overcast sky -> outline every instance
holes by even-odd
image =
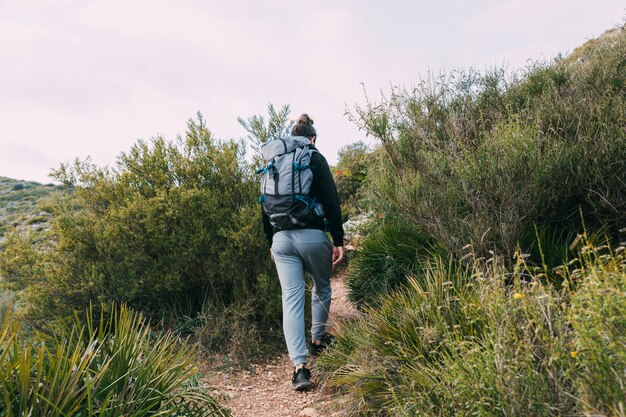
[[[291,105],[293,118],[306,111],[314,120],[319,136],[318,147],[333,164],[340,146],[365,138],[344,116],[345,109],[364,102],[363,86],[373,99],[392,84],[410,86],[429,71],[437,72],[472,67],[482,70],[505,65],[510,69],[523,67],[529,60],[548,59],[568,51],[624,21],[626,3],[622,0],[544,0],[406,1],[342,0],[309,2],[281,0],[253,1],[167,0],[0,0],[0,176],[50,183],[49,170],[67,161],[90,156],[98,165],[113,165],[117,156],[141,138],[148,139],[159,134],[172,138],[185,130],[186,121],[200,111],[216,138],[239,138],[245,135],[236,118],[266,113],[267,103]]]

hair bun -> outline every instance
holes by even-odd
[[[312,119],[307,115],[309,114],[303,113],[299,118],[297,123],[301,125],[313,125],[314,123],[313,119]]]
[[[292,132],[291,130],[292,135],[297,136],[302,136],[307,138],[316,137],[317,135],[315,128],[313,126],[314,121],[304,112],[298,119],[296,124],[292,128]]]

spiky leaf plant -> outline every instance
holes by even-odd
[[[7,416],[90,416],[110,417],[119,416],[132,417],[155,416],[225,416],[229,415],[208,394],[192,383],[196,370],[193,364],[192,349],[186,341],[179,340],[171,333],[158,334],[153,332],[142,316],[123,307],[113,308],[106,314],[102,313],[96,322],[89,311],[85,327],[79,319],[48,334],[36,334],[26,338],[20,331],[20,322],[7,313],[0,329],[0,412]]]
[[[472,260],[472,269],[446,268],[442,262],[431,264],[420,279],[411,279],[406,289],[384,296],[378,306],[364,309],[362,317],[347,327],[317,363],[325,373],[327,384],[347,392],[347,410],[365,415],[388,416],[446,416],[469,415],[492,416],[551,416],[598,415],[624,417],[626,408],[626,259],[624,248],[595,247],[582,237],[577,258],[553,272],[564,278],[558,286],[545,279],[544,271],[531,276],[521,257],[512,269],[505,268],[496,258]]]

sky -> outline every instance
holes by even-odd
[[[266,113],[268,104],[290,105],[293,120],[306,111],[315,121],[319,149],[333,165],[340,147],[367,138],[344,114],[365,102],[365,93],[373,102],[393,86],[410,87],[429,74],[472,68],[482,71],[498,67],[516,70],[536,60],[545,60],[570,51],[607,30],[624,23],[626,4],[623,0],[453,0],[428,1],[320,0],[313,2],[294,0],[241,1],[185,0],[0,0],[0,176],[50,183],[49,171],[62,163],[89,157],[99,166],[114,166],[119,153],[127,151],[136,141],[162,135],[169,139],[184,133],[186,122],[200,112],[216,139],[239,139],[247,134],[236,119]]]

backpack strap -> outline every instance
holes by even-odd
[[[262,168],[257,170],[256,173],[259,174],[264,173],[268,173],[270,169],[274,166],[275,162],[274,158],[268,165]]]
[[[316,170],[316,167],[310,164],[306,165],[302,165],[295,162],[293,164],[293,168],[297,171],[301,171],[309,169],[313,171]],[[315,153],[319,153],[319,151],[315,148],[313,144],[303,145],[303,151],[307,151],[310,153],[309,158],[309,162],[314,152]]]
[[[299,171],[301,171],[309,169],[314,170],[312,169],[316,168],[309,164],[310,165],[301,165],[295,162],[293,162],[293,166],[294,170]]]

